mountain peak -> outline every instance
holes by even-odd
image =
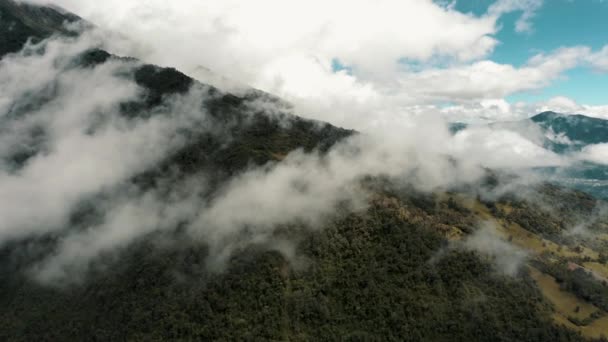
[[[538,114],[532,117],[531,120],[538,123],[545,122],[553,120],[558,119],[566,120],[571,122],[580,121],[600,123],[601,122],[605,122],[606,120],[582,114],[568,113],[559,113],[552,111],[546,111]]]
[[[553,119],[557,117],[562,117],[566,115],[552,111],[546,111],[538,114],[537,114],[530,119],[534,121],[535,122],[540,122],[549,120]]]

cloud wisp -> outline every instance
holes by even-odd
[[[525,251],[512,245],[499,235],[494,222],[483,222],[475,233],[474,233],[463,242],[462,246],[466,249],[479,252],[492,258],[496,266],[498,271],[510,276],[515,276],[524,265],[528,255]]]

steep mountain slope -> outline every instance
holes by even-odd
[[[435,262],[428,263],[443,247],[442,238],[435,231],[438,217],[452,213],[442,205],[430,214],[411,204],[387,197],[379,200],[368,212],[344,217],[319,233],[303,236],[299,249],[308,265],[301,270],[295,269],[280,254],[251,248],[235,255],[226,274],[207,274],[201,265],[205,262],[204,248],[181,241],[179,249],[160,250],[147,242],[122,256],[121,266],[92,279],[88,285],[67,291],[49,289],[26,281],[17,286],[3,285],[2,337],[11,340],[49,339],[80,340],[93,336],[97,339],[159,340],[170,339],[226,340],[243,339],[270,340],[440,340],[514,341],[518,340],[561,341],[578,340],[575,334],[552,326],[549,316],[550,310],[529,278],[518,279],[496,274],[490,263],[471,252],[451,251]]]
[[[570,154],[579,152],[596,144],[608,143],[608,121],[581,115],[566,115],[553,112],[543,112],[529,119],[538,125],[546,134],[545,147],[560,154]],[[548,169],[548,174],[555,178],[561,183],[592,194],[600,198],[608,199],[608,167],[594,162],[581,162],[573,166],[563,169]]]
[[[531,118],[531,120],[547,131],[553,132],[555,136],[561,136],[567,139],[570,144],[563,142],[553,142],[553,149],[560,152],[570,150],[579,149],[587,145],[594,144],[604,143],[608,142],[608,121],[602,119],[589,117],[582,115],[566,115],[553,112],[543,112]]]
[[[23,3],[17,3],[11,0],[0,1],[0,58],[8,53],[18,52],[29,39],[38,40],[49,37],[54,34],[72,34],[64,25],[82,20],[74,15],[57,8],[36,6]]]
[[[285,223],[269,234],[270,238],[236,246],[222,270],[208,268],[213,247],[211,237],[191,238],[179,222],[170,230],[152,230],[116,252],[104,253],[80,275],[84,279],[69,279],[64,283],[41,283],[34,274],[41,259],[58,255],[65,233],[93,228],[106,206],[103,198],[112,195],[113,188],[87,195],[70,215],[68,227],[42,235],[11,240],[0,248],[0,339],[9,341],[154,340],[225,340],[472,341],[582,341],[583,337],[598,338],[604,332],[606,287],[596,280],[571,276],[567,262],[605,267],[605,239],[570,237],[564,235],[603,204],[587,195],[550,186],[529,190],[533,197],[504,196],[487,200],[482,196],[502,181],[490,175],[480,188],[449,193],[423,194],[385,179],[369,178],[360,183],[371,195],[364,210],[338,206],[329,218],[311,228],[302,222]],[[273,96],[255,90],[232,95],[202,84],[174,69],[144,65],[132,59],[117,57],[96,48],[75,55],[60,73],[100,77],[99,71],[118,64],[118,79],[138,86],[137,97],[118,103],[118,115],[127,128],[168,116],[171,122],[180,122],[185,112],[193,117],[177,130],[179,143],[151,165],[128,177],[119,187],[144,191],[158,188],[164,202],[173,200],[163,190],[181,186],[179,181],[204,175],[209,186],[195,195],[214,198],[222,186],[248,169],[280,162],[293,150],[317,151],[321,154],[355,132],[291,115],[289,106]],[[61,91],[55,79],[51,85],[18,96],[0,122],[6,128],[24,118],[44,114]],[[567,312],[553,302],[539,282],[538,273],[567,283],[570,295],[594,308],[589,315]],[[493,222],[498,237],[491,239],[491,246],[516,246],[529,251],[534,257],[516,263],[515,272],[505,272],[503,260],[510,260],[510,247],[498,254],[478,247],[489,242],[475,240],[481,222]],[[31,132],[34,143],[3,161],[16,174],[45,153],[45,130],[38,126]],[[25,7],[43,17],[34,21],[55,21],[56,9]],[[583,228],[594,234],[608,234],[606,222],[599,218]],[[100,119],[86,132],[91,136],[104,129],[103,110],[98,110]],[[30,27],[25,17],[13,17],[24,27]],[[176,98],[188,105],[175,109]],[[5,7],[15,3],[0,0]],[[115,154],[124,153],[120,145]]]

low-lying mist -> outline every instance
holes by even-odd
[[[31,238],[53,236],[54,247],[27,271],[42,283],[52,284],[83,280],[89,266],[98,258],[127,248],[131,243],[152,233],[179,229],[193,239],[206,243],[210,248],[209,267],[220,270],[234,249],[252,243],[270,241],[276,229],[293,222],[311,229],[319,229],[334,215],[338,205],[353,211],[365,209],[371,192],[360,182],[367,177],[383,177],[423,192],[437,192],[465,186],[474,187],[482,181],[489,169],[514,175],[515,181],[499,188],[505,192],[542,181],[534,172],[534,168],[566,166],[601,152],[600,148],[582,151],[582,155],[559,155],[544,148],[536,132],[528,130],[524,133],[509,128],[478,126],[452,133],[443,117],[411,115],[399,126],[377,124],[373,130],[356,133],[342,139],[328,149],[298,149],[260,166],[253,163],[220,180],[207,169],[186,171],[168,166],[164,172],[156,173],[162,163],[194,143],[194,137],[207,134],[220,143],[217,148],[241,138],[234,130],[235,125],[250,125],[253,121],[222,117],[222,108],[213,115],[207,101],[224,95],[218,90],[196,82],[184,93],[164,94],[161,103],[134,116],[125,114],[125,104],[141,101],[149,91],[136,83],[132,75],[143,63],[133,60],[112,58],[104,63],[88,66],[79,65],[77,57],[94,48],[103,48],[104,36],[95,30],[73,38],[55,38],[27,46],[19,53],[0,60],[0,217],[0,245]],[[264,113],[281,128],[293,125],[293,118],[280,104],[257,96],[249,100],[245,96],[246,105],[240,114],[249,119]],[[485,230],[469,239],[468,246],[483,245],[498,253],[511,254],[504,244],[488,245]],[[93,203],[95,219],[77,219],[84,203]],[[151,182],[137,181],[148,173],[154,175]],[[515,272],[510,263],[504,265],[508,274]],[[192,153],[207,153],[202,147]],[[321,129],[322,124],[314,124],[313,129]]]

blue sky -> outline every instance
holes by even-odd
[[[582,45],[588,46],[595,50],[601,49],[604,45],[608,44],[608,0],[550,0],[545,2],[532,20],[532,31],[521,33],[515,31],[515,23],[521,13],[514,12],[504,15],[500,20],[502,28],[495,37],[501,42],[489,58],[496,62],[519,66],[523,64],[532,56],[541,52],[547,53],[560,47]],[[593,105],[599,105],[608,103],[608,75],[599,73],[584,67],[578,67],[565,73],[563,77],[555,82],[549,87],[531,92],[518,93],[507,97],[510,102],[520,101],[533,102],[541,101],[557,96],[566,96],[582,103]],[[494,1],[488,0],[461,0],[456,2],[456,9],[462,12],[482,15]]]

